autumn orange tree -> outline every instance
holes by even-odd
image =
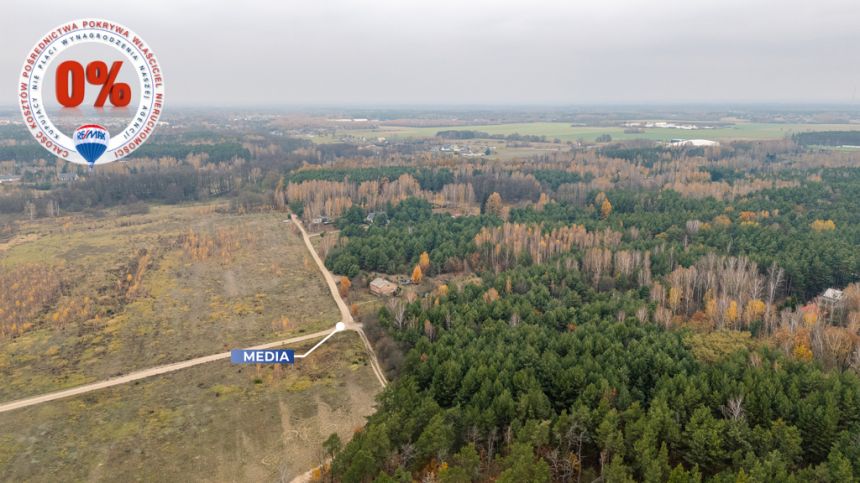
[[[351,282],[348,277],[340,277],[339,284],[339,292],[342,297],[346,297],[348,294],[351,287]]]
[[[416,265],[413,270],[412,272],[411,279],[413,283],[417,284],[421,282],[423,278],[423,273],[421,269],[420,265]]]

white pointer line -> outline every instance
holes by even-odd
[[[296,355],[295,358],[305,358],[321,345],[325,342],[332,336],[337,333],[345,330],[345,324],[342,322],[338,322],[336,325],[334,330],[316,344],[304,354],[300,355]]]

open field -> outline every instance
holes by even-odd
[[[18,335],[0,337],[0,400],[6,401],[108,378],[135,370],[326,329],[339,320],[338,311],[320,275],[301,241],[276,214],[230,215],[217,212],[211,205],[176,207],[153,207],[149,213],[99,218],[82,216],[26,222],[0,247],[0,273],[20,284],[28,284],[28,278],[13,278],[35,266],[47,271],[49,279],[59,281],[54,292],[16,328]],[[39,291],[40,286],[20,289],[23,298]]]
[[[546,136],[548,140],[558,139],[564,142],[582,140],[592,142],[601,134],[610,134],[614,140],[647,139],[658,141],[666,141],[677,138],[686,139],[737,140],[757,140],[780,139],[798,132],[811,131],[850,130],[860,129],[859,125],[845,124],[788,124],[766,123],[739,123],[731,127],[725,128],[701,130],[687,130],[656,128],[644,129],[644,133],[625,133],[622,127],[573,126],[569,123],[557,122],[537,122],[533,123],[522,123],[441,127],[409,127],[385,126],[370,130],[338,130],[338,136],[347,135],[371,138],[383,137],[393,139],[434,137],[441,130],[472,130],[484,132],[494,135],[506,135],[513,134]],[[330,142],[336,138],[321,137],[313,139],[318,142]]]
[[[374,396],[380,387],[369,367],[365,352],[355,332],[339,333],[295,366],[276,370],[271,366],[259,369],[254,366],[234,366],[224,360],[157,377],[80,396],[0,414],[0,479],[13,481],[287,481],[320,463],[319,452],[323,440],[334,431],[345,441],[364,424],[364,418],[373,412]],[[295,347],[298,353],[310,347],[314,341]]]
[[[301,240],[279,214],[228,215],[209,205],[188,205],[181,207],[155,206],[134,215],[79,216],[21,222],[12,236],[0,241],[0,273],[3,283],[23,299],[42,302],[37,310],[27,313],[26,323],[15,323],[13,304],[4,303],[4,329],[11,332],[0,338],[0,400],[7,401],[106,378],[149,367],[331,328],[341,317],[321,275]],[[287,481],[320,463],[321,442],[334,431],[346,442],[371,412],[379,387],[359,338],[352,332],[338,334],[293,367],[233,366],[225,359],[134,382],[0,414],[0,479],[15,481],[141,480],[146,481]],[[300,354],[318,341],[312,340],[290,347]],[[50,284],[32,274],[46,273]]]

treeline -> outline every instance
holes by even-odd
[[[445,139],[459,140],[474,139],[486,139],[490,137],[489,133],[472,130],[444,130],[436,133],[436,136]]]
[[[177,143],[164,144],[152,143],[146,143],[129,156],[129,159],[140,158],[156,158],[171,157],[180,160],[184,159],[190,155],[202,155],[205,162],[212,163],[228,162],[237,158],[250,159],[251,155],[250,151],[238,143],[191,144]]]
[[[31,190],[16,190],[0,196],[0,213],[15,214],[25,214],[31,217],[48,216],[56,216],[63,212],[75,212],[141,202],[161,202],[172,204],[188,201],[198,201],[230,193],[241,183],[231,171],[208,170],[200,171],[186,167],[161,171],[141,172],[134,174],[103,173],[88,176],[74,183],[63,185],[46,192]],[[270,199],[265,200],[270,204]]]
[[[330,471],[338,482],[435,480],[446,482],[495,481],[512,482],[573,481],[852,481],[860,472],[860,382],[855,372],[824,373],[814,364],[792,360],[770,350],[726,349],[707,338],[697,343],[720,355],[714,363],[698,360],[683,333],[665,331],[652,324],[643,324],[632,315],[649,306],[638,292],[597,292],[575,271],[553,263],[523,267],[485,277],[483,285],[449,286],[427,299],[413,301],[399,318],[406,321],[398,325],[388,308],[381,310],[380,320],[409,350],[399,378],[383,392],[376,414],[342,451],[336,452]]]
[[[251,155],[250,151],[238,143],[191,144],[177,143],[145,143],[127,159],[172,157],[181,160],[190,155],[203,155],[206,162],[217,163],[230,161],[236,158],[250,159]],[[37,144],[28,142],[17,145],[0,145],[0,160],[10,160],[18,162],[26,162],[53,157]]]
[[[383,167],[342,169],[304,169],[288,174],[287,181],[291,183],[300,183],[311,180],[342,181],[346,180],[358,183],[385,179],[394,180],[407,173],[417,180],[423,190],[440,191],[444,185],[453,182],[453,175],[449,169],[443,169],[420,168],[409,166],[391,166]]]
[[[845,145],[856,146],[860,146],[860,131],[819,131],[817,132],[807,132],[795,134],[793,137],[798,144],[806,146],[812,145],[827,146],[841,146]]]
[[[339,245],[329,251],[325,261],[327,267],[336,273],[354,277],[362,270],[389,273],[410,273],[419,260],[420,254],[426,251],[429,255],[428,274],[460,271],[468,266],[467,256],[474,252],[474,235],[485,225],[500,222],[489,217],[464,217],[454,218],[447,214],[433,214],[430,204],[424,200],[410,198],[394,206],[389,206],[382,216],[377,215],[372,226],[364,226],[366,212],[357,206],[351,207],[339,221],[341,232]]]
[[[547,142],[546,136],[538,135],[523,135],[518,133],[506,134],[490,134],[485,132],[473,130],[444,130],[436,133],[436,136],[445,139],[458,140],[481,139],[495,139],[519,142]]]
[[[652,166],[660,160],[669,160],[673,158],[672,150],[661,146],[641,145],[630,145],[618,144],[600,148],[598,152],[603,156],[611,158],[623,159],[629,162],[633,162],[640,163],[646,166]],[[697,154],[699,153],[685,152],[685,155]]]
[[[7,160],[21,162],[31,161],[41,159],[52,158],[48,152],[39,145],[34,142],[33,143],[25,142],[26,143],[11,145],[0,145],[0,160]]]

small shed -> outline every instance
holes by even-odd
[[[822,297],[825,301],[836,303],[842,300],[843,292],[844,291],[832,288],[827,288]]]
[[[844,294],[842,290],[831,288],[827,288],[823,294],[817,300],[826,313],[828,322],[833,323],[834,320],[841,320],[844,315],[844,302],[843,298]]]
[[[370,284],[370,290],[373,294],[381,296],[389,296],[394,295],[397,289],[397,285],[384,279],[380,277],[376,277]]]

